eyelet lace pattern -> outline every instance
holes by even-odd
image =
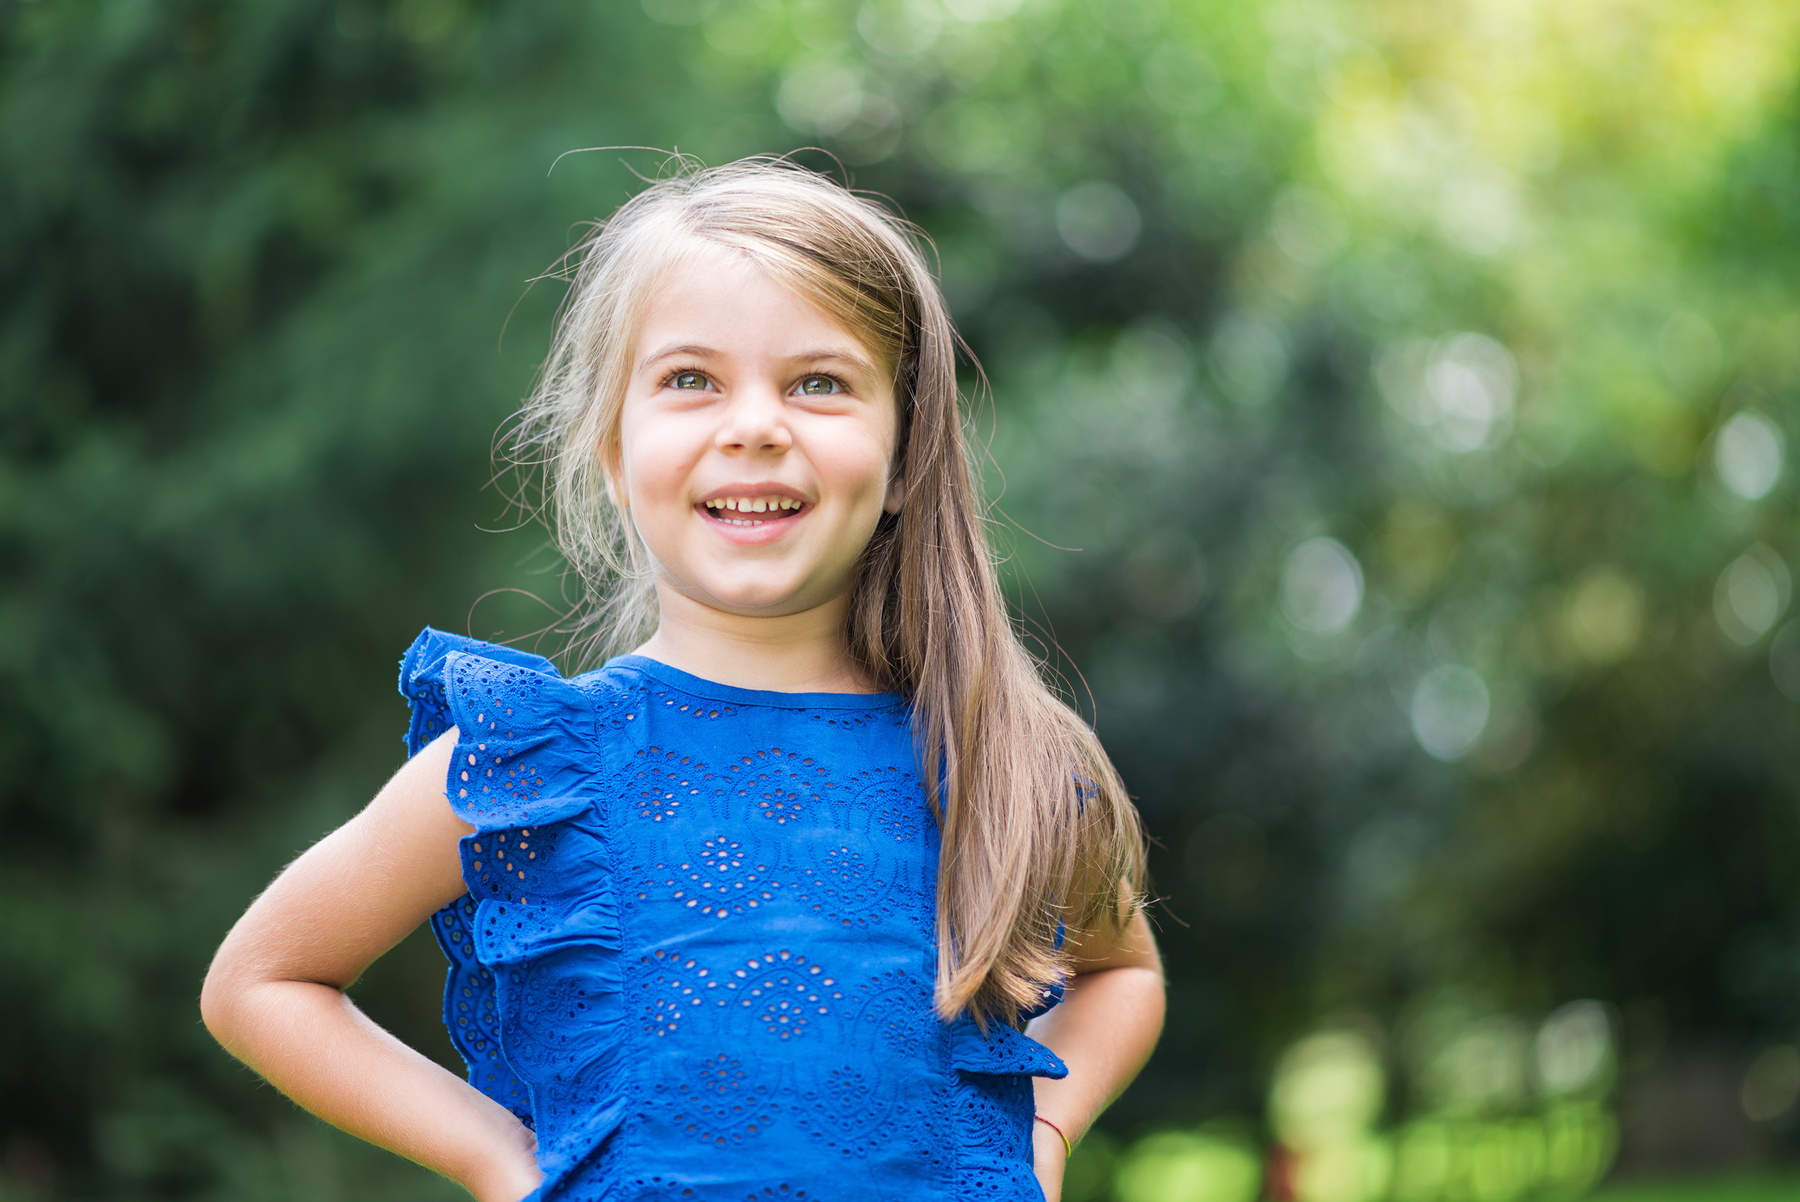
[[[939,1022],[932,1010],[938,834],[915,770],[909,707],[896,695],[778,694],[724,687],[631,655],[569,681],[535,655],[427,629],[402,660],[401,688],[412,704],[411,753],[454,726],[459,732],[446,790],[454,812],[476,829],[461,845],[466,894],[432,919],[449,962],[444,1018],[477,1086],[535,1128],[545,1180],[532,1201],[914,1199],[1039,1200],[1032,1168],[1032,1076],[1067,1072],[1055,1055],[1011,1027]]]

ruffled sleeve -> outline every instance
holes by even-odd
[[[413,755],[452,726],[459,730],[459,743],[447,783],[447,797],[457,815],[480,831],[556,822],[585,807],[591,799],[591,781],[597,769],[591,754],[597,732],[593,707],[580,690],[561,677],[548,659],[526,652],[426,629],[402,659],[400,687],[414,707],[406,744]]]
[[[962,1072],[996,1075],[1041,1076],[1059,1080],[1067,1076],[1067,1066],[1051,1049],[1020,1031],[1003,1023],[990,1023],[986,1031],[982,1031],[974,1019],[965,1015],[957,1019],[952,1032],[951,1067]]]
[[[459,737],[446,782],[446,797],[454,812],[476,830],[462,841],[463,876],[470,893],[433,916],[433,927],[450,963],[444,1013],[452,1039],[468,1064],[470,1082],[539,1129],[541,1154],[554,1154],[545,1125],[565,1126],[534,1103],[533,1090],[551,1072],[586,1071],[607,1057],[612,1040],[599,1030],[589,1031],[580,1055],[565,1045],[559,1068],[537,1062],[542,1039],[525,1040],[521,988],[564,948],[585,947],[584,972],[610,978],[618,944],[618,921],[610,861],[593,809],[604,792],[605,747],[594,701],[541,656],[426,629],[401,660],[400,689],[413,705],[406,746],[414,754],[451,728]]]

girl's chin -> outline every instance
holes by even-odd
[[[702,573],[697,577],[674,587],[687,598],[714,611],[741,617],[768,618],[785,617],[814,610],[843,593],[843,589],[822,589],[812,580],[771,580],[767,578],[752,581]]]

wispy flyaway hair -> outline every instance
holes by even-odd
[[[911,698],[922,772],[941,828],[936,1006],[945,1019],[969,1010],[984,1021],[1015,1022],[1062,970],[1055,936],[1059,917],[1074,931],[1118,931],[1141,907],[1145,856],[1139,819],[1096,735],[1048,686],[1013,628],[999,590],[965,438],[955,370],[959,341],[915,230],[874,201],[782,160],[758,159],[680,173],[651,183],[573,250],[574,278],[542,376],[509,436],[515,461],[541,468],[548,515],[560,549],[583,584],[583,601],[570,630],[584,664],[634,647],[652,632],[656,614],[647,556],[625,512],[610,502],[605,467],[620,460],[620,420],[640,319],[660,283],[706,252],[735,251],[844,326],[892,371],[900,413],[896,472],[905,487],[900,513],[884,516],[858,566],[845,634],[852,653],[874,680]]]

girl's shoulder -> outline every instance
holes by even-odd
[[[454,727],[459,740],[448,784],[449,800],[461,818],[480,829],[557,821],[586,794],[608,757],[608,749],[635,718],[637,688],[627,674],[604,670],[566,679],[551,660],[538,654],[427,627],[401,659],[399,687],[413,709],[406,740],[409,756]]]

